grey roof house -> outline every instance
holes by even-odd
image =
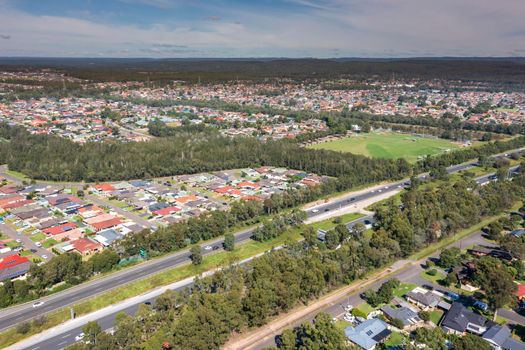
[[[391,332],[390,331],[387,324],[383,321],[379,319],[371,319],[363,322],[355,327],[347,327],[345,330],[345,334],[348,339],[362,348],[366,350],[371,350],[375,349],[375,347],[389,336]]]
[[[454,302],[450,309],[444,317],[441,326],[448,333],[463,334],[467,331],[480,335],[484,333],[487,329],[487,324],[488,320],[484,317],[468,309],[458,302]]]
[[[410,302],[416,305],[424,310],[432,309],[438,306],[440,299],[438,296],[431,292],[421,293],[422,292],[411,291],[406,295],[406,299]]]
[[[482,338],[488,342],[489,342],[492,347],[497,350],[525,350],[525,343],[516,340],[512,338],[510,329],[506,326],[494,325],[483,334]]]
[[[388,319],[392,320],[397,319],[401,321],[405,327],[422,322],[417,313],[410,309],[411,308],[405,307],[393,308],[387,305],[382,308],[381,309]]]

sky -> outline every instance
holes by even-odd
[[[0,0],[0,56],[59,57],[149,57],[153,58],[184,57],[423,57],[448,56],[525,56],[525,0]]]

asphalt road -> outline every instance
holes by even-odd
[[[21,245],[27,249],[35,250],[35,254],[39,255],[42,260],[46,260],[56,255],[51,252],[45,248],[39,247],[26,235],[18,232],[14,229],[8,225],[2,223],[0,226],[0,232],[4,233],[14,240],[20,240]]]
[[[45,314],[56,309],[62,308],[76,303],[84,299],[92,297],[112,289],[145,277],[152,274],[190,262],[190,254],[188,249],[180,252],[146,262],[136,266],[128,268],[100,279],[96,279],[89,283],[80,285],[38,300],[46,302],[41,307],[33,307],[32,302],[19,305],[3,310],[0,314],[0,329],[6,329],[16,324]],[[204,256],[222,250],[222,245],[223,239],[221,238],[206,244],[213,248],[210,250],[201,249]],[[253,230],[245,230],[235,236],[237,244],[250,239]]]

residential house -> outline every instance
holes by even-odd
[[[416,289],[406,294],[406,298],[409,302],[414,304],[420,308],[425,311],[435,309],[438,305],[440,301],[439,297],[433,293],[429,291],[423,292]]]
[[[80,253],[81,255],[86,256],[102,251],[103,247],[103,245],[88,238],[81,238],[77,240],[72,242],[70,246],[76,251]]]
[[[387,305],[382,308],[381,309],[387,318],[391,320],[397,319],[401,321],[404,327],[408,327],[409,326],[418,324],[422,322],[422,318],[419,318],[418,313],[410,308],[406,307],[401,307],[393,308]]]
[[[487,319],[484,317],[468,309],[459,302],[454,302],[449,310],[444,317],[441,326],[445,332],[460,335],[464,334],[468,331],[475,334],[480,335],[484,333],[487,329]]]
[[[516,340],[512,338],[511,332],[509,328],[505,326],[493,325],[483,334],[482,338],[486,341],[496,350],[525,350],[525,343]]]
[[[386,339],[391,333],[388,327],[387,323],[379,319],[371,319],[363,322],[355,327],[347,327],[345,330],[345,335],[349,340],[362,348],[366,350],[371,350],[375,349],[377,345]]]
[[[0,282],[8,279],[12,279],[24,276],[29,270],[31,263],[26,257],[22,257],[18,255],[10,255],[0,259]]]

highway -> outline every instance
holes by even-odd
[[[14,306],[3,310],[0,314],[0,330],[11,327],[21,322],[27,321],[57,309],[72,305],[80,301],[97,295],[112,289],[159,272],[163,270],[189,263],[189,251],[185,250],[137,265],[112,274],[40,299],[45,302],[42,306],[34,308],[32,302]],[[397,182],[385,185],[379,189],[371,190],[365,190],[358,194],[350,194],[342,197],[335,201],[323,204],[305,210],[310,218],[366,200],[398,190],[405,185],[410,184],[410,180],[406,179]],[[203,250],[203,256],[222,250],[222,237],[207,243],[214,249],[210,250]],[[247,229],[235,234],[236,244],[249,240],[254,229]],[[454,166],[448,169],[450,173],[468,169],[476,165],[476,161]],[[479,184],[488,182],[491,175],[487,175],[477,178]],[[355,221],[369,220],[370,216]],[[506,153],[508,154],[521,151],[521,149]],[[102,324],[105,320],[105,316],[100,319]],[[419,175],[423,178],[428,175]],[[131,313],[132,308],[138,305],[129,308]]]

